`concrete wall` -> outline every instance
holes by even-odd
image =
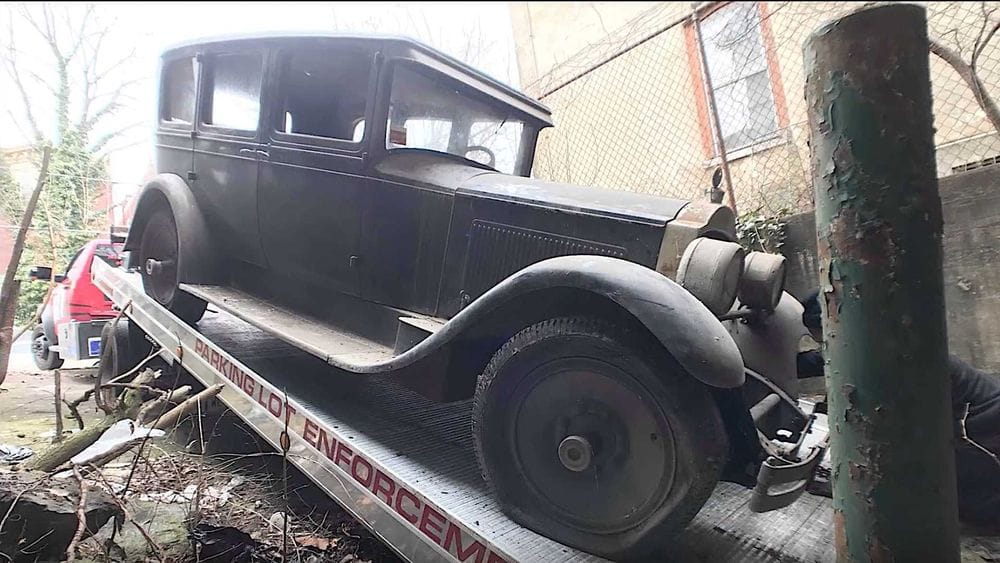
[[[1000,191],[996,187],[1000,181],[1000,171],[994,167],[941,178],[940,187],[944,218],[944,277],[950,351],[980,368],[1000,374],[1000,243]],[[798,297],[818,287],[817,274],[815,219],[812,212],[795,215],[789,222],[788,235],[784,250],[789,264],[788,291]]]

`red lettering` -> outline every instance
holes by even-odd
[[[291,418],[289,417],[294,417],[296,413],[297,412],[295,408],[289,404],[285,404],[284,406],[286,413],[286,417]]]
[[[372,491],[379,498],[380,493],[384,494],[384,501],[388,506],[392,507],[392,499],[395,493],[396,485],[394,481],[380,470],[376,470]]]
[[[507,563],[505,559],[504,559],[499,555],[491,551],[488,558],[487,563]]]
[[[268,397],[267,406],[268,411],[273,415],[280,418],[282,411],[282,404],[283,402],[282,397],[274,393],[270,393]]]
[[[351,475],[361,484],[366,488],[370,488],[373,476],[373,469],[370,463],[361,456],[355,456],[351,465]],[[360,476],[357,468],[362,465],[366,467],[366,473],[364,477]]]
[[[335,452],[339,443],[337,440],[327,435],[324,429],[320,428],[319,431],[319,438],[317,447],[328,459],[333,460],[335,459]]]
[[[418,520],[417,516],[404,510],[402,503],[404,498],[408,498],[413,506],[414,509],[419,510],[421,505],[419,499],[405,488],[400,488],[395,501],[395,509],[397,513],[412,524],[416,524]]]
[[[353,455],[353,451],[349,447],[345,446],[342,442],[338,442],[335,457],[335,464],[340,465],[341,461],[344,461],[348,464],[342,468],[346,471],[350,471],[351,458]]]
[[[248,396],[252,397],[255,385],[255,381],[247,375],[241,372],[239,372],[242,377],[242,387],[244,391]]]
[[[219,363],[220,355],[214,349],[210,353],[210,357],[209,362],[212,367],[219,370]]]
[[[302,436],[304,440],[315,448],[319,449],[318,436],[318,426],[312,421],[306,417],[304,425],[304,428]]]
[[[429,505],[424,505],[419,524],[418,529],[440,546],[442,540],[439,534],[444,531],[442,526],[445,522],[444,516]],[[436,535],[428,528],[432,528],[439,535]],[[431,520],[439,520],[436,522]]]
[[[455,554],[459,561],[464,561],[475,553],[475,563],[482,563],[486,550],[484,545],[480,541],[475,541],[470,545],[468,549],[463,549],[462,542],[463,531],[453,523],[449,522],[443,547],[447,552]],[[456,548],[452,552],[452,543]]]
[[[258,385],[257,388],[257,394],[256,401],[262,406],[266,406],[263,399],[263,393],[264,389],[262,385]],[[251,395],[252,397],[252,392]]]

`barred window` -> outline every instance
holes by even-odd
[[[701,22],[701,33],[705,48],[706,66],[710,76],[725,149],[732,151],[772,138],[778,129],[777,110],[772,89],[758,6],[757,2],[733,2],[713,12]]]

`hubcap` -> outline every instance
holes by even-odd
[[[517,480],[527,486],[542,508],[568,525],[593,533],[615,533],[628,529],[641,521],[660,505],[673,483],[675,462],[674,442],[665,415],[633,377],[613,365],[591,358],[563,358],[543,364],[528,374],[516,385],[511,404],[517,406],[506,413]]]
[[[177,285],[177,240],[176,230],[170,217],[164,214],[156,214],[145,227],[141,243],[140,254],[144,284],[147,290],[160,304],[168,306],[172,303]]]
[[[559,459],[565,467],[571,471],[578,472],[584,471],[589,468],[593,455],[593,450],[589,441],[584,437],[573,435],[565,438],[560,444],[558,450]]]
[[[47,339],[44,335],[40,335],[32,341],[32,349],[36,357],[43,359],[47,357],[48,353],[48,343]]]

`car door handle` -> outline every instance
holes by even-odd
[[[251,155],[254,154],[261,157],[265,158],[269,158],[269,152],[264,150],[247,147],[243,147],[238,150],[239,154]]]

